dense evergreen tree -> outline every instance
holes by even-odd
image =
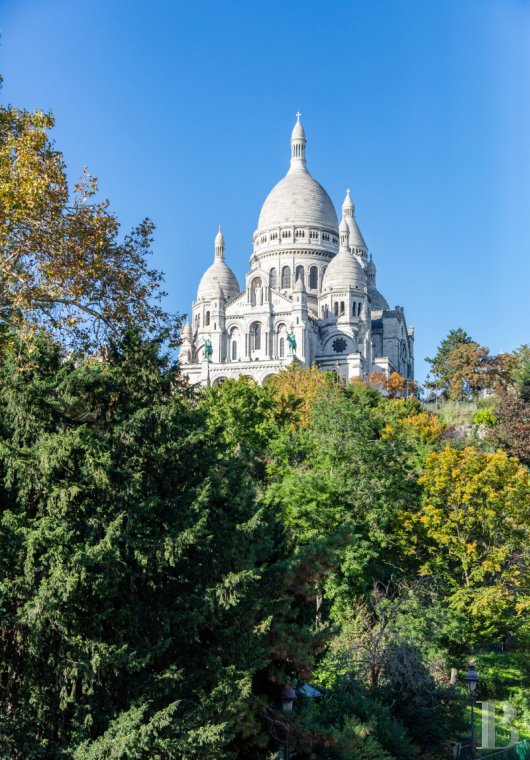
[[[5,352],[0,367],[0,459],[1,537],[0,546],[3,676],[0,693],[2,706],[1,755],[16,758],[158,758],[230,757],[233,741],[244,747],[246,735],[261,743],[251,695],[253,677],[272,660],[266,644],[275,599],[266,598],[263,574],[271,552],[270,535],[244,464],[206,425],[204,415],[179,391],[176,370],[158,352],[158,345],[131,336],[111,349],[107,364],[93,360],[65,361],[59,348],[44,337]]]

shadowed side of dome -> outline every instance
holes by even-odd
[[[370,298],[371,306],[371,311],[386,311],[390,308],[388,303],[382,294],[375,288],[369,288],[368,293]]]
[[[377,288],[376,285],[376,266],[371,255],[366,268],[368,283],[368,292],[370,299],[372,312],[379,311],[389,310],[389,306],[387,301]]]

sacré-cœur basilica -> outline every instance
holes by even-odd
[[[388,375],[394,370],[411,381],[414,374],[413,327],[407,328],[403,307],[391,309],[376,285],[376,267],[356,221],[355,207],[348,190],[342,208],[342,218],[339,225],[335,208],[326,191],[310,174],[306,161],[306,136],[298,113],[291,137],[291,158],[289,171],[271,190],[262,207],[253,240],[253,251],[243,291],[225,259],[225,241],[220,229],[215,238],[214,261],[201,278],[192,308],[192,321],[184,326],[180,351],[180,364],[190,383],[215,384],[244,374],[261,384],[296,359],[302,366],[334,371],[344,380],[365,379],[375,370]]]

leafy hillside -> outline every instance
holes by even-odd
[[[2,165],[0,316],[0,757],[16,760],[223,760],[287,756],[327,760],[435,760],[451,756],[451,741],[466,740],[469,724],[462,672],[474,656],[482,675],[481,698],[505,697],[517,704],[521,731],[527,715],[530,580],[529,371],[525,349],[499,360],[458,330],[433,358],[435,408],[443,401],[467,404],[428,411],[398,376],[372,384],[337,384],[333,376],[293,364],[263,388],[244,378],[213,388],[189,388],[170,352],[179,323],[159,307],[161,275],[146,266],[152,226],[146,222],[123,239],[107,205],[94,201],[95,185],[88,179],[71,195],[61,157],[48,138],[51,118],[6,108],[0,110]],[[520,647],[506,656],[479,653],[508,637]],[[493,407],[471,406],[487,385],[495,390]],[[282,700],[296,690],[293,712],[283,711]]]

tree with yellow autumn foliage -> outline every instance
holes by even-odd
[[[447,446],[442,451],[431,453],[426,459],[424,473],[419,482],[423,489],[421,508],[416,512],[402,512],[400,520],[404,535],[404,548],[407,553],[420,558],[420,574],[435,576],[444,587],[448,606],[469,622],[468,636],[470,641],[506,633],[506,626],[517,626],[517,616],[528,608],[530,599],[530,473],[516,459],[508,457],[504,452],[484,453],[470,447],[458,451]]]
[[[279,407],[289,411],[296,423],[304,426],[308,424],[312,407],[317,400],[324,394],[329,394],[337,399],[339,392],[336,381],[332,373],[324,373],[314,366],[309,369],[305,369],[295,360],[291,365],[270,379],[269,386],[272,390],[276,401]]]
[[[133,325],[147,331],[178,327],[178,320],[171,319],[161,306],[162,275],[147,266],[154,226],[147,218],[134,229],[122,237],[118,219],[109,209],[109,202],[96,200],[98,183],[85,169],[81,180],[71,193],[67,180],[63,157],[49,137],[55,121],[50,114],[21,110],[8,106],[0,106],[0,312],[3,321],[28,326],[43,325],[71,347],[96,348]]]

